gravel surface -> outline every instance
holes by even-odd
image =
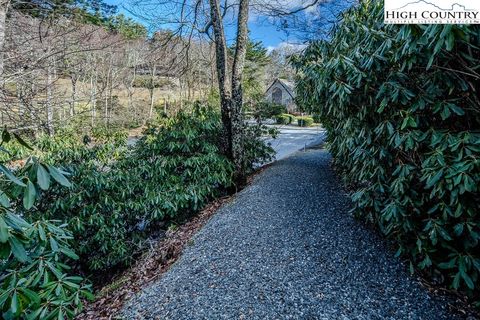
[[[349,201],[330,167],[330,156],[325,150],[307,150],[278,162],[257,177],[254,183],[236,196],[235,200],[223,207],[195,237],[178,262],[157,282],[146,288],[125,306],[123,317],[127,319],[436,319],[457,319],[448,313],[447,302],[440,297],[432,297],[414,278],[409,276],[407,269],[388,247],[384,239],[349,215]]]

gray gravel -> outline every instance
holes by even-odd
[[[126,305],[123,316],[127,319],[436,319],[457,319],[449,314],[446,301],[440,297],[433,297],[407,272],[404,264],[394,257],[385,240],[348,214],[350,203],[330,167],[330,156],[325,150],[308,150],[278,162],[257,177],[254,183],[237,195],[234,201],[222,208],[194,238],[193,244],[186,249],[182,257],[160,280],[144,290]]]

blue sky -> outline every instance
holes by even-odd
[[[250,36],[253,41],[262,41],[265,47],[269,48],[270,50],[284,43],[290,43],[297,44],[302,42],[293,35],[288,34],[283,30],[281,30],[267,19],[254,13],[251,13],[251,18],[249,22]],[[139,20],[123,8],[123,6],[128,6],[128,0],[105,0],[106,3],[118,6],[118,12]],[[227,37],[230,43],[235,36],[236,29],[232,26],[226,28]],[[295,3],[302,5],[306,1],[298,0],[282,0],[291,5]],[[342,1],[350,1],[348,0],[334,0],[335,4]],[[327,3],[332,0],[326,0]],[[324,5],[328,7],[328,4]],[[321,10],[317,11],[321,13]]]

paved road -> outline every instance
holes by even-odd
[[[254,183],[238,194],[233,201],[222,208],[193,239],[193,244],[187,248],[182,256],[160,280],[144,290],[125,307],[124,319],[330,319],[457,319],[447,311],[447,305],[443,298],[433,297],[413,278],[408,275],[407,269],[388,247],[381,237],[348,214],[350,203],[330,167],[331,156],[325,151],[312,149],[297,154],[275,163],[256,178]]]
[[[324,139],[325,130],[318,126],[305,128],[294,126],[275,126],[280,132],[276,139],[268,139],[272,146],[276,152],[276,160],[281,160],[298,151],[307,147],[320,143]]]

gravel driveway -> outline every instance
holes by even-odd
[[[236,196],[234,201],[223,207],[195,237],[180,259],[160,280],[144,290],[125,306],[124,319],[436,319],[457,319],[448,313],[446,301],[439,297],[432,297],[414,278],[409,276],[404,265],[397,259],[381,237],[348,214],[350,203],[330,167],[330,156],[325,150],[307,150],[277,162],[257,177],[254,183]]]

